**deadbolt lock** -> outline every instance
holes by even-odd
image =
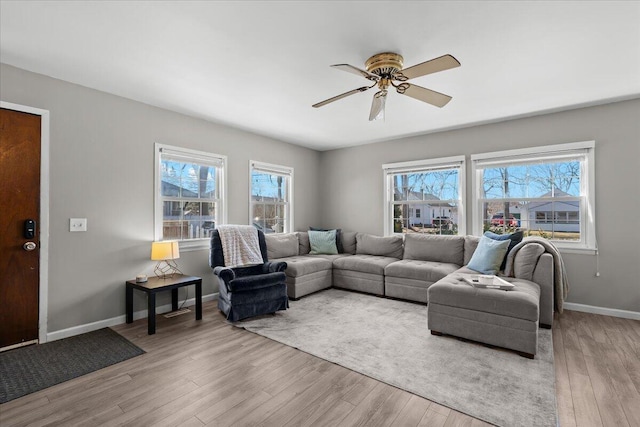
[[[28,251],[32,251],[36,249],[36,244],[33,242],[25,242],[23,246],[24,250]]]

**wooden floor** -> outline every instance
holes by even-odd
[[[147,336],[145,319],[113,328],[148,352],[144,355],[10,402],[0,406],[0,423],[3,427],[28,425],[35,426],[54,425],[213,426],[298,426],[307,425],[330,426],[482,426],[486,423],[336,365],[225,323],[211,301],[205,304],[203,321],[196,322],[192,313],[168,319],[158,315],[157,335]],[[566,311],[556,320],[553,332],[559,418],[561,426],[640,426],[640,321]]]

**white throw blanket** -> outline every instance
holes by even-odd
[[[526,238],[518,244],[509,252],[505,269],[505,275],[513,277],[514,272],[513,267],[516,253],[525,245],[529,243],[537,243],[544,247],[546,252],[551,254],[553,258],[554,268],[554,296],[555,306],[558,313],[563,313],[563,303],[568,294],[569,284],[566,269],[562,258],[556,246],[548,240],[537,236],[531,236]]]
[[[226,267],[235,267],[261,264],[264,262],[261,253],[258,236],[258,232],[256,228],[250,225],[225,225],[217,227],[220,237],[223,251],[223,255]]]

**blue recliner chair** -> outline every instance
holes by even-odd
[[[210,243],[210,258],[209,262],[218,281],[219,289],[218,307],[226,316],[228,320],[233,322],[254,316],[272,313],[281,310],[285,310],[289,307],[284,271],[287,267],[286,262],[268,262],[266,243],[263,232],[258,229],[258,236],[261,253],[264,263],[245,267],[225,267],[224,255],[218,230],[213,230]]]

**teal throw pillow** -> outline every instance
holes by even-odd
[[[342,229],[335,229],[336,233],[336,246],[339,254],[340,253],[344,253],[344,249],[342,243],[341,233]],[[320,228],[314,227],[309,227],[310,232],[311,231],[329,231],[333,229]]]
[[[333,255],[338,254],[336,243],[336,230],[322,231],[314,231],[310,230],[308,233],[310,246],[310,250],[309,254],[315,255],[320,254],[326,254]]]
[[[507,258],[508,255],[511,250],[514,247],[523,240],[523,231],[518,231],[513,233],[507,234],[497,234],[490,231],[486,231],[483,235],[492,239],[500,241],[505,240],[509,240],[510,242],[509,246],[500,267],[500,270],[504,270],[506,266]]]
[[[485,236],[482,236],[477,248],[474,253],[467,267],[483,274],[496,274],[499,269],[504,257],[507,252],[510,242],[510,240],[498,241]]]

